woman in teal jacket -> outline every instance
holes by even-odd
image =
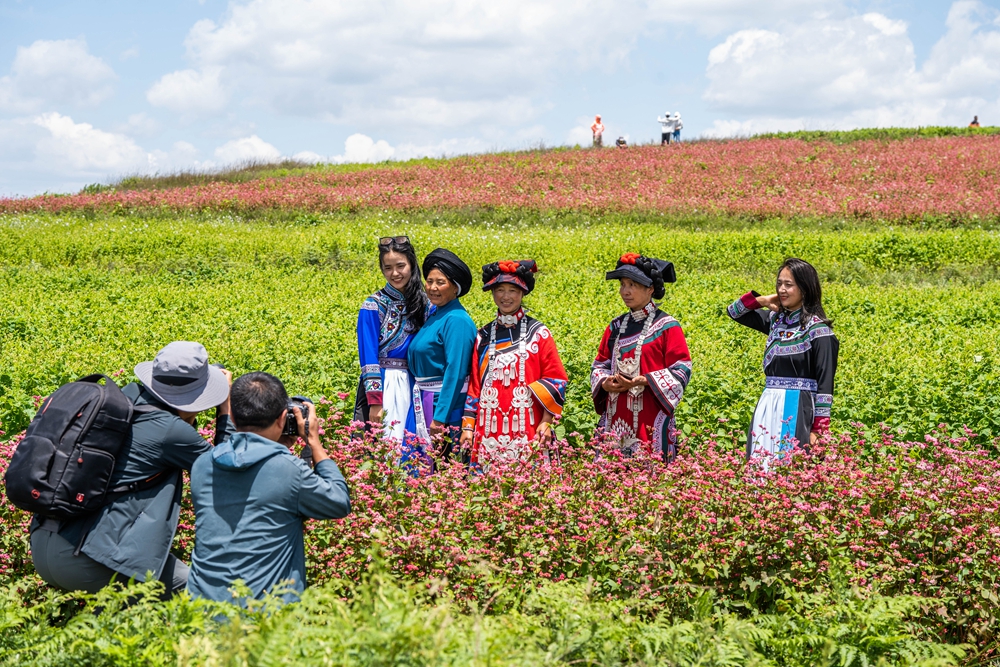
[[[477,332],[475,324],[459,301],[460,297],[468,293],[472,285],[472,275],[468,266],[451,251],[439,248],[427,255],[422,266],[426,280],[425,291],[432,305],[430,315],[412,341],[408,351],[408,365],[416,380],[414,402],[418,440],[404,443],[404,450],[408,447],[417,451],[426,468],[432,467],[422,443],[443,436],[445,440],[443,453],[446,457],[450,453],[452,441],[457,443],[467,393],[473,346]]]

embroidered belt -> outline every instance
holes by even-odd
[[[408,370],[408,364],[406,358],[382,358],[379,362],[380,367],[383,369],[393,369]]]
[[[766,387],[770,388],[788,390],[799,390],[812,392],[814,393],[818,391],[818,384],[815,380],[807,378],[796,378],[788,377],[766,376]]]
[[[443,385],[443,377],[439,377],[421,378],[416,378],[416,387],[422,391],[439,394]],[[469,381],[467,376],[463,382],[462,392],[467,393]]]
[[[440,393],[443,383],[443,377],[431,377],[429,378],[416,378],[416,386],[422,391],[434,393]]]

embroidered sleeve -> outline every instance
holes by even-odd
[[[606,410],[608,394],[601,386],[605,379],[612,375],[612,363],[611,356],[612,352],[609,347],[611,329],[609,325],[605,331],[602,338],[597,356],[592,366],[591,379],[591,388],[595,411],[602,416]]]
[[[367,299],[360,310],[357,323],[357,332],[359,359],[361,367],[361,378],[366,396],[369,405],[381,405],[383,400],[382,393],[382,380],[379,362],[380,316],[376,303],[371,299]]]
[[[683,332],[680,326],[672,326],[666,332],[666,342],[662,369],[645,374],[650,389],[660,405],[668,415],[673,415],[683,396],[684,391],[691,377],[692,364],[690,355]]]
[[[481,391],[482,375],[488,363],[488,350],[484,352],[482,361],[478,354],[481,342],[481,335],[478,333],[473,347],[468,392],[466,399],[462,425],[463,430],[468,429],[474,429],[478,413],[479,403],[479,398]]]
[[[812,352],[817,373],[817,379],[818,389],[815,400],[815,408],[813,424],[811,430],[815,432],[824,432],[829,430],[830,420],[834,389],[834,381],[839,351],[839,342],[833,334],[814,338],[812,345]]]
[[[745,294],[730,305],[726,310],[732,319],[741,324],[765,334],[769,334],[771,319],[769,310],[761,309],[757,300],[757,294],[751,291]]]
[[[556,417],[561,416],[565,400],[565,392],[568,379],[556,345],[551,334],[547,329],[543,329],[539,342],[540,378],[536,381],[528,384],[535,398],[546,411]]]

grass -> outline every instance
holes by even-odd
[[[0,420],[10,433],[25,427],[34,410],[34,398],[86,373],[131,368],[173,339],[198,340],[236,373],[266,369],[284,378],[293,392],[316,396],[354,391],[358,375],[354,328],[359,303],[383,283],[375,264],[375,239],[380,235],[408,232],[421,255],[440,245],[453,249],[475,269],[500,257],[536,257],[541,267],[537,290],[525,302],[552,330],[570,375],[565,427],[589,432],[596,420],[589,398],[588,372],[604,326],[623,309],[614,286],[603,275],[622,251],[635,250],[675,261],[678,277],[661,306],[681,321],[694,357],[694,377],[677,416],[681,426],[723,418],[744,426],[761,388],[763,338],[728,321],[724,308],[747,289],[768,290],[776,267],[789,254],[815,262],[824,281],[825,301],[843,345],[834,406],[834,424],[882,422],[922,434],[941,422],[969,426],[986,437],[1000,434],[1000,284],[996,283],[1000,241],[993,231],[970,229],[916,231],[845,225],[746,224],[731,220],[669,220],[656,217],[596,217],[493,212],[486,214],[316,214],[247,220],[228,216],[154,217],[99,215],[7,216],[0,223]],[[476,290],[462,301],[478,325],[493,317],[489,296]]]

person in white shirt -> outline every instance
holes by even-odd
[[[593,146],[597,148],[602,147],[603,145],[602,135],[605,128],[601,120],[601,116],[599,114],[595,116],[595,120],[591,127],[593,138]]]
[[[683,129],[683,123],[681,119],[681,115],[679,112],[675,112],[672,119],[673,123],[672,142],[680,142],[680,137],[681,129]]]
[[[674,122],[669,111],[666,111],[663,117],[658,117],[657,120],[661,125],[661,145],[666,145],[670,143],[671,136],[674,130]]]

